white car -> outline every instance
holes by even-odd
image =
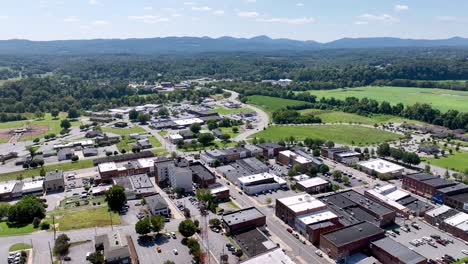
[[[174,254],[177,255],[178,255],[178,250],[177,249],[173,249]]]
[[[468,250],[461,250],[461,251],[463,254],[468,255]]]
[[[316,250],[315,253],[317,256],[322,257],[323,255],[321,251],[320,250]]]

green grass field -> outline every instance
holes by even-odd
[[[74,211],[65,211],[62,217],[56,217],[56,222],[60,231],[64,231],[77,229],[97,227],[107,226],[111,224],[109,212],[107,206],[96,208],[89,208],[89,207],[84,210]],[[119,225],[121,222],[120,216],[116,213],[111,212],[113,225]]]
[[[3,221],[1,221],[0,224],[0,236],[4,236],[19,235],[31,233],[34,231],[35,231],[32,224],[30,224],[23,226],[17,226],[19,227],[13,226],[8,226],[7,222]]]
[[[146,131],[141,127],[137,125],[134,126],[130,128],[118,128],[106,127],[102,127],[102,131],[111,133],[123,136],[128,136],[129,134],[138,133],[146,133]]]
[[[357,145],[362,146],[381,143],[383,142],[397,140],[403,137],[403,136],[396,134],[371,128],[351,125],[320,125],[316,126],[274,126],[270,127],[265,130],[255,134],[254,136],[258,138],[263,138],[267,140],[278,141],[293,135],[295,138],[300,140],[307,137],[325,140],[343,144]]]
[[[93,167],[93,160],[89,159],[87,160],[80,160],[76,162],[66,162],[52,165],[44,166],[44,169],[47,171],[61,170],[65,171],[89,168]],[[0,181],[4,181],[13,180],[17,179],[20,175],[24,178],[26,178],[40,175],[40,167],[35,169],[24,170],[13,172],[0,174]]]
[[[159,147],[163,146],[161,144],[156,137],[152,136],[148,138],[149,140],[149,141],[153,147]]]
[[[265,111],[270,113],[282,108],[286,108],[287,106],[300,105],[305,104],[306,102],[295,100],[285,99],[273,97],[257,95],[252,95],[254,96],[248,96],[248,103],[251,104],[255,105],[259,107]]]
[[[168,131],[166,130],[162,130],[164,131],[159,131],[157,132],[161,137],[165,137],[163,136],[167,135]]]
[[[369,117],[363,116],[357,114],[349,113],[338,111],[327,110],[311,109],[306,109],[304,110],[300,110],[301,114],[306,114],[310,113],[316,116],[321,118],[323,123],[355,123],[371,125],[382,123],[387,123],[392,122],[397,123],[401,123],[405,122],[410,123],[422,124],[422,122],[398,117],[389,115],[373,115]]]
[[[19,251],[20,250],[24,250],[32,248],[33,247],[29,244],[21,243],[17,243],[12,245],[11,245],[9,249],[9,252]]]
[[[379,101],[386,101],[394,105],[401,102],[406,105],[412,105],[416,103],[427,103],[444,112],[451,109],[468,112],[468,105],[466,102],[468,99],[468,91],[457,91],[444,89],[422,88],[396,87],[385,87],[369,86],[367,87],[363,87],[343,89],[325,90],[312,90],[308,93],[315,95],[319,98],[324,97],[328,98],[333,97],[339,99],[344,99],[347,97],[354,97],[361,98],[365,97]]]
[[[166,150],[167,149],[161,148],[157,149],[152,149],[151,151],[158,156],[166,155],[170,153]]]
[[[468,168],[468,152],[455,152],[454,150],[453,155],[446,155],[446,157],[440,157],[437,159],[432,158],[430,159],[426,159],[427,162],[433,165],[458,171],[463,172],[465,172]]]
[[[227,115],[234,114],[242,112],[252,112],[254,111],[250,109],[245,107],[239,108],[232,108],[234,109],[223,107],[225,106],[217,106],[213,111],[219,114],[223,115]]]
[[[232,139],[238,135],[239,133],[240,132],[236,133],[235,133],[232,131],[233,127],[219,127],[221,128],[217,128],[224,134],[227,134],[231,136],[231,140]]]

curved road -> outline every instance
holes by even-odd
[[[242,132],[234,138],[234,141],[240,141],[245,140],[250,136],[258,132],[263,130],[264,128],[268,126],[269,118],[267,114],[262,110],[254,106],[246,104],[243,104],[246,107],[256,112],[257,116],[257,122],[252,124],[254,128],[250,129],[246,129],[246,130]],[[231,95],[229,99],[230,100],[234,102],[241,103],[238,99],[239,94],[236,92],[229,90],[223,90],[231,93]]]

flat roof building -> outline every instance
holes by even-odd
[[[146,202],[146,203],[152,215],[156,215],[158,214],[168,216],[169,214],[169,210],[168,205],[164,198],[159,194],[155,194],[144,198]]]
[[[287,187],[287,182],[282,178],[272,174],[266,172],[253,175],[241,177],[237,179],[239,187],[247,194],[252,195],[259,193],[278,189]]]
[[[309,193],[318,193],[325,192],[329,188],[330,184],[328,181],[323,179],[319,177],[316,177],[308,179],[296,182],[296,187],[300,190]]]
[[[370,246],[372,254],[381,262],[387,264],[427,264],[427,259],[421,255],[390,238],[386,237],[372,242]]]
[[[276,200],[275,207],[275,215],[281,219],[290,226],[294,227],[296,219],[298,216],[319,211],[323,210],[327,208],[326,204],[319,200],[306,193],[303,193],[298,195],[293,196],[279,199]]]
[[[358,165],[370,175],[373,175],[378,177],[393,178],[394,178],[402,176],[404,169],[402,166],[398,165],[382,159],[375,159],[371,160],[358,163]]]
[[[240,262],[242,264],[266,264],[264,263],[273,264],[295,264],[295,262],[288,256],[283,252],[281,248],[275,248],[275,249],[265,252],[256,256]]]
[[[264,226],[266,223],[266,216],[254,207],[250,207],[233,212],[229,213],[223,215],[222,219],[223,225],[227,232],[232,235],[236,234],[260,227]]]

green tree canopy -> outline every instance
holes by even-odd
[[[123,187],[119,185],[114,185],[105,193],[106,200],[110,209],[114,211],[120,211],[123,207],[125,204],[127,200],[124,187]]]
[[[186,238],[190,237],[194,235],[197,229],[197,228],[192,220],[188,219],[183,221],[179,224],[178,230],[182,236],[183,236]]]

